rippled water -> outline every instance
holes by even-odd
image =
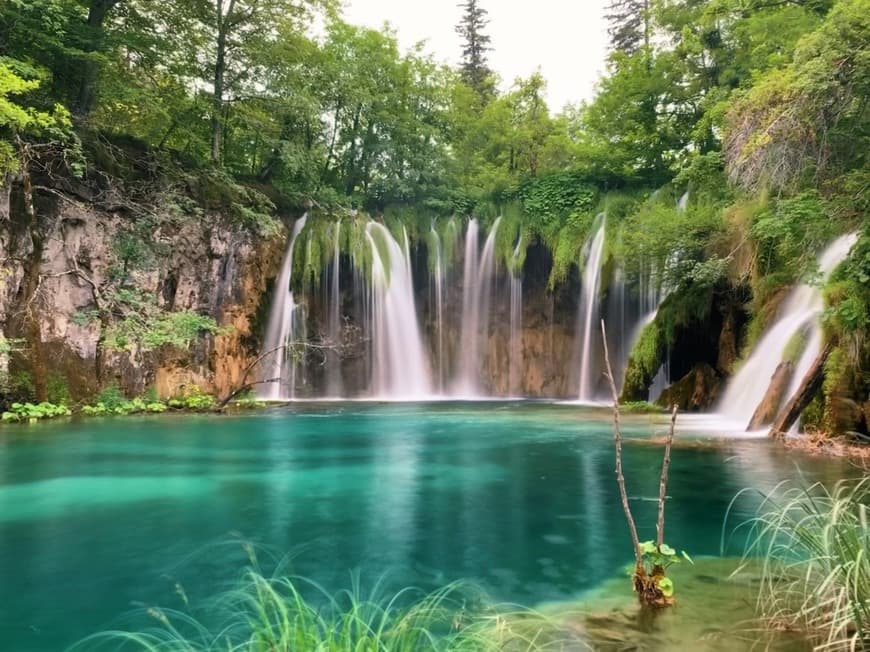
[[[607,413],[585,407],[527,403],[398,405],[353,403],[299,405],[238,417],[160,415],[0,428],[0,636],[3,650],[40,651],[58,650],[90,633],[117,625],[119,617],[144,604],[183,607],[178,586],[193,606],[236,583],[248,561],[241,540],[259,543],[258,559],[269,572],[273,558],[284,558],[289,569],[334,590],[348,588],[355,570],[366,588],[386,576],[385,585],[434,587],[459,578],[478,579],[497,599],[527,604],[572,599],[618,574],[632,556],[613,474],[612,438]],[[666,539],[696,555],[719,555],[724,514],[733,496],[743,488],[767,489],[801,471],[812,479],[834,477],[845,471],[841,463],[806,458],[782,450],[764,440],[716,440],[701,432],[681,432],[671,467]],[[649,442],[666,427],[645,417],[628,418],[625,471],[642,538],[653,538],[661,447]],[[747,516],[757,501],[749,494],[738,503],[733,523]],[[740,551],[739,535],[730,552]]]

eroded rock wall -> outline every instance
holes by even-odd
[[[57,190],[34,190],[32,211],[28,211],[22,185],[12,183],[5,219],[0,220],[0,326],[3,336],[16,343],[8,365],[10,379],[29,377],[37,399],[45,399],[52,383],[64,382],[73,401],[86,399],[112,382],[129,395],[140,394],[152,386],[165,398],[195,387],[222,395],[240,382],[246,367],[255,359],[259,344],[255,318],[267,296],[267,279],[275,277],[286,235],[265,239],[256,237],[219,213],[196,214],[188,219],[157,219],[158,226],[148,237],[161,244],[159,256],[129,275],[129,285],[153,298],[161,309],[192,311],[213,317],[223,329],[216,335],[202,334],[188,352],[165,346],[147,353],[134,345],[123,351],[104,346],[105,327],[112,316],[95,318],[109,276],[118,272],[117,236],[130,226],[131,215],[122,209],[110,210]]]

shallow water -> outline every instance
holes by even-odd
[[[298,404],[237,417],[167,415],[2,427],[0,441],[0,650],[57,651],[90,633],[119,625],[118,617],[142,605],[183,606],[177,584],[194,606],[236,583],[249,560],[241,540],[258,543],[258,561],[271,573],[274,558],[284,557],[287,571],[313,579],[332,591],[350,587],[352,572],[358,571],[365,591],[383,577],[385,590],[413,584],[430,589],[461,577],[480,581],[496,600],[526,604],[572,600],[618,575],[632,557],[613,473],[612,436],[607,411],[566,405],[504,402],[424,405],[361,403]],[[720,554],[724,515],[732,498],[744,487],[766,490],[785,478],[833,479],[848,471],[844,462],[807,458],[760,439],[716,440],[706,428],[693,431],[681,429],[671,467],[666,540],[698,556]],[[626,419],[625,473],[642,538],[653,538],[661,449],[650,438],[664,433],[666,426],[645,416]],[[735,526],[758,505],[753,493],[740,498],[729,521]],[[740,553],[742,540],[727,526],[728,553]]]

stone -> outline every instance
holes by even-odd
[[[699,411],[709,408],[717,399],[722,386],[721,379],[713,368],[705,363],[700,363],[681,379],[666,389],[655,403],[668,409],[676,404],[681,411]]]

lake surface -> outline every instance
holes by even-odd
[[[27,652],[57,651],[96,631],[130,625],[129,612],[149,604],[185,609],[179,586],[191,605],[202,604],[237,583],[249,562],[243,541],[255,542],[259,564],[269,573],[281,559],[288,571],[315,580],[331,591],[349,588],[356,571],[365,592],[381,578],[388,589],[412,584],[430,589],[460,578],[476,579],[498,600],[525,604],[574,599],[619,574],[633,556],[615,482],[609,413],[579,406],[518,402],[514,403],[371,404],[363,403],[297,404],[239,417],[165,415],[2,427],[0,435],[0,649]],[[746,487],[767,490],[785,478],[833,479],[846,472],[845,462],[806,458],[760,439],[714,440],[687,420],[672,458],[666,540],[696,556],[720,554],[724,515],[733,496]],[[628,417],[624,466],[641,538],[653,538],[662,448],[649,440],[667,430],[660,417]],[[753,493],[738,500],[731,525],[745,519],[759,502]],[[730,554],[740,554],[743,541],[727,527]]]

